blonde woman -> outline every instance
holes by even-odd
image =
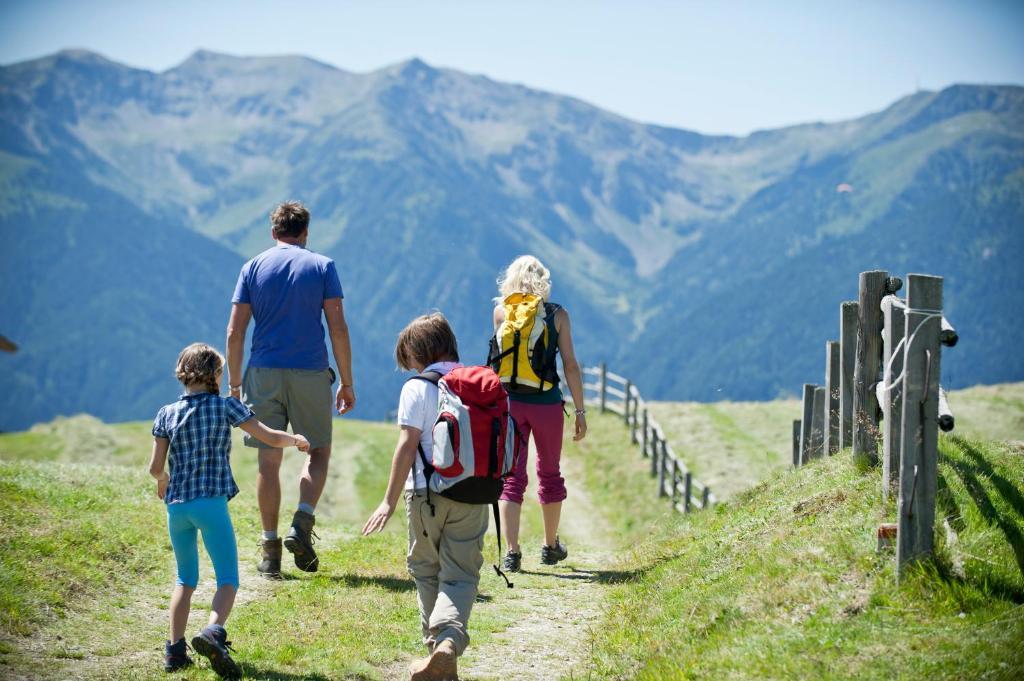
[[[496,335],[492,344],[491,361],[510,394],[511,411],[527,443],[532,433],[537,456],[538,495],[542,509],[545,536],[540,558],[545,565],[554,565],[568,556],[568,550],[558,537],[561,506],[567,495],[564,480],[560,473],[560,460],[564,424],[563,409],[564,399],[555,367],[555,355],[561,353],[564,376],[575,408],[574,441],[582,440],[587,431],[581,371],[572,342],[570,316],[564,308],[550,301],[551,281],[549,270],[533,255],[524,255],[513,261],[498,280],[500,296],[496,298],[493,319]],[[520,571],[522,555],[519,539],[521,508],[528,480],[526,447],[512,475],[506,481],[499,505],[502,524],[508,548],[502,567],[511,572]],[[536,315],[528,321],[545,327],[546,351],[540,352],[545,340],[535,347],[514,349],[501,344],[514,335],[518,341],[520,334],[505,324],[507,315],[518,314],[521,324],[524,310]],[[532,381],[511,370],[521,351],[537,359],[538,377],[526,370],[526,374],[540,381]],[[541,335],[539,330],[530,340]]]

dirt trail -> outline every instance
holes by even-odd
[[[614,559],[606,526],[583,487],[576,482],[582,479],[577,461],[565,457],[562,465],[569,496],[563,508],[560,532],[569,547],[569,558],[554,568],[539,564],[539,550],[524,544],[524,571],[516,580],[515,599],[505,598],[504,592],[483,607],[501,607],[512,625],[480,646],[471,646],[460,662],[460,678],[464,681],[481,681],[494,679],[524,681],[546,681],[566,677],[580,678],[586,676],[588,657],[587,642],[591,631],[601,617],[606,583],[602,583],[601,576]],[[540,513],[534,496],[524,504],[524,513]]]

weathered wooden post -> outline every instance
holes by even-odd
[[[803,391],[802,413],[801,428],[800,453],[799,465],[805,465],[810,459],[811,435],[811,430],[813,415],[814,391],[816,386],[812,384],[803,384]]]
[[[690,513],[692,509],[691,505],[692,483],[692,475],[690,471],[685,472],[684,487],[684,509],[685,513]]]
[[[910,274],[908,278],[906,309],[906,339],[904,353],[903,399],[897,557],[898,571],[901,576],[907,564],[933,552],[937,476],[938,402],[941,364],[939,335],[941,327],[942,277]]]
[[[678,459],[674,458],[672,459],[671,490],[671,500],[674,507],[677,502],[678,496],[679,466]]]
[[[803,422],[799,419],[793,420],[793,439],[792,464],[794,468],[799,467],[800,463],[801,423]]]
[[[826,391],[826,424],[824,432],[824,452],[829,455],[839,452],[840,404],[840,343],[835,341],[829,341],[826,345],[826,379],[825,383]]]
[[[658,467],[658,496],[662,497],[666,496],[665,484],[665,479],[667,472],[668,465],[667,456],[667,443],[664,438],[660,438],[660,464]]]
[[[658,434],[652,426],[650,437],[651,437],[651,467],[650,472],[652,477],[656,475],[658,471],[658,455],[659,451],[658,444]]]
[[[881,301],[887,290],[887,271],[876,270],[861,273],[859,283],[859,311],[856,360],[854,374],[853,457],[865,457],[872,465],[878,462],[878,405],[873,386],[878,381],[881,358],[881,340],[882,322]]]
[[[810,454],[811,458],[819,458],[823,455],[824,433],[826,424],[825,415],[825,409],[827,404],[826,389],[824,386],[815,386],[813,397],[812,412],[811,437],[811,447]]]
[[[703,488],[701,504],[702,509],[708,508],[710,501],[710,491],[709,487],[705,484]]]
[[[638,438],[637,434],[639,409],[639,396],[638,396],[632,400],[632,405],[633,412],[631,422],[631,444],[638,444]]]
[[[839,444],[840,449],[852,447],[853,397],[854,371],[856,360],[856,343],[859,312],[859,304],[853,300],[841,303],[840,316],[840,352],[841,356],[840,379],[840,408],[841,422]]]
[[[886,388],[883,394],[881,404],[883,411],[883,467],[882,474],[883,499],[888,499],[890,493],[894,491],[899,478],[900,450],[902,414],[902,385],[893,385],[893,380],[901,374],[903,367],[903,350],[900,344],[904,337],[906,323],[904,315],[905,304],[893,295],[883,297],[882,306],[884,323],[882,383]],[[896,352],[898,346],[900,351]]]
[[[599,408],[601,413],[606,412],[607,386],[607,372],[606,363],[602,362],[600,365],[599,388]]]
[[[630,393],[631,383],[628,379],[625,384],[623,417],[625,425],[629,428],[630,418],[630,403],[631,395]]]
[[[648,409],[645,407],[643,411],[642,445],[641,450],[644,457],[648,457],[649,425]]]

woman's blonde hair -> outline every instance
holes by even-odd
[[[495,299],[495,303],[500,303],[506,297],[514,293],[528,293],[536,295],[545,301],[549,301],[552,286],[550,278],[550,271],[533,255],[524,255],[515,259],[506,269],[497,281],[500,296]]]
[[[396,362],[402,370],[414,369],[416,363],[425,367],[440,361],[459,361],[457,340],[446,318],[439,311],[418,317],[408,324],[399,334],[395,351]]]
[[[193,343],[182,350],[178,358],[176,369],[176,377],[186,387],[193,384],[200,383],[204,384],[208,392],[218,394],[219,390],[217,378],[224,368],[224,357],[212,347],[204,343]]]

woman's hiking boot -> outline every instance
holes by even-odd
[[[285,548],[293,554],[296,567],[304,572],[316,572],[318,568],[318,557],[313,547],[313,537],[319,538],[313,531],[315,520],[315,515],[302,511],[296,511],[293,517],[292,524],[283,542]]]
[[[185,639],[181,638],[177,642],[173,644],[169,641],[165,642],[164,668],[166,672],[173,672],[187,667],[193,665],[193,660],[187,655],[187,645]]]
[[[544,565],[554,565],[567,558],[568,554],[567,548],[556,535],[556,541],[554,546],[544,545],[541,550],[541,560]]]
[[[217,625],[209,625],[192,639],[192,647],[199,654],[208,658],[213,669],[221,678],[234,679],[241,678],[242,672],[241,668],[231,657],[230,653],[233,649],[230,642],[226,639],[227,633],[223,626]]]
[[[515,552],[508,550],[504,557],[502,565],[504,570],[508,572],[519,572],[521,569],[521,562],[522,556],[521,552]]]
[[[457,668],[457,653],[453,641],[446,639],[436,645],[429,656],[413,663],[410,667],[410,681],[458,681]]]
[[[260,544],[261,548],[261,562],[257,565],[257,570],[260,575],[269,579],[281,579],[282,540],[278,538],[276,539],[263,539]]]

